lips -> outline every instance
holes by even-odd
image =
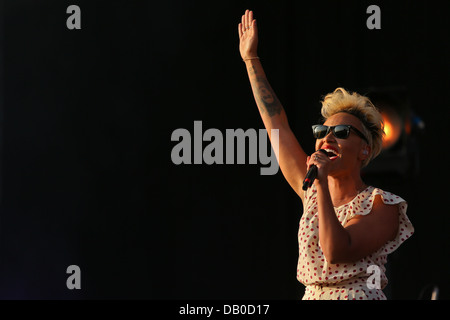
[[[331,146],[327,146],[329,145],[325,146],[322,146],[321,149],[325,150],[330,160],[334,160],[338,158],[339,154],[336,148]]]

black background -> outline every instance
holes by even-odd
[[[301,202],[281,175],[260,176],[260,165],[173,165],[171,133],[179,127],[193,132],[194,120],[202,120],[203,129],[263,128],[238,48],[237,25],[246,8],[254,11],[260,34],[259,54],[268,77],[288,115],[291,127],[306,151],[311,154],[314,146],[309,127],[320,117],[320,97],[340,86],[363,93],[366,88],[405,88],[412,109],[424,122],[426,127],[415,139],[420,164],[416,173],[393,179],[388,175],[376,177],[377,185],[408,199],[408,213],[417,233],[390,257],[388,296],[393,299],[417,299],[430,284],[438,284],[441,298],[450,298],[448,190],[449,50],[448,10],[442,2],[420,1],[219,1],[1,1],[1,196],[0,229],[0,299],[300,299],[304,288],[296,279],[297,227],[302,211]],[[81,268],[82,290],[68,290],[66,268],[73,263]],[[76,3],[81,9],[81,30],[68,30],[66,7]],[[368,5],[377,4],[381,10],[381,30],[367,30]]]

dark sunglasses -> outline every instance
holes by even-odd
[[[325,137],[329,134],[330,130],[336,138],[343,139],[347,139],[350,133],[350,130],[353,130],[355,133],[369,144],[368,140],[363,133],[351,125],[340,125],[334,126],[318,125],[314,125],[312,126],[313,132],[313,136],[317,139],[321,139]]]

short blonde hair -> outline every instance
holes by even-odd
[[[363,134],[367,137],[371,151],[368,158],[363,161],[362,167],[366,166],[371,160],[378,156],[382,148],[382,141],[384,133],[383,126],[384,128],[383,120],[380,112],[370,100],[368,97],[359,94],[355,92],[350,92],[340,87],[323,97],[321,113],[324,119],[324,121],[333,115],[342,112],[351,114],[357,117],[363,124]]]

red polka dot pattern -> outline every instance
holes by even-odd
[[[370,214],[375,197],[379,195],[385,204],[398,205],[399,209],[399,230],[394,240],[388,242],[375,252],[361,260],[344,264],[330,264],[326,259],[320,246],[317,201],[317,192],[314,185],[305,192],[303,212],[299,225],[298,239],[299,245],[299,256],[297,270],[297,279],[307,287],[303,299],[365,299],[385,299],[382,289],[386,286],[388,281],[385,274],[385,265],[387,261],[387,255],[394,251],[407,239],[414,233],[414,229],[406,214],[407,202],[403,199],[393,194],[371,186],[362,191],[349,203],[334,208],[338,219],[343,226],[356,215],[365,215]],[[367,279],[372,275],[366,271],[370,265],[376,265],[381,269],[380,289],[367,289]]]

